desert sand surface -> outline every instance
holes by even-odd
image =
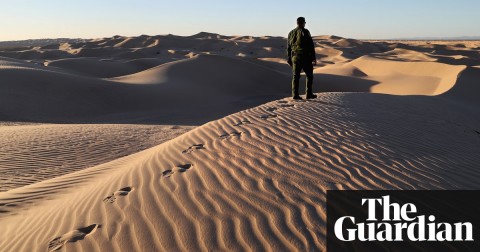
[[[326,189],[480,189],[480,104],[478,99],[480,74],[480,41],[363,41],[332,36],[314,36],[318,63],[315,72],[314,89],[320,97],[306,101],[293,101],[290,97],[290,70],[285,60],[285,37],[227,36],[204,32],[187,37],[171,35],[105,38],[44,45],[0,48],[0,192],[0,251],[323,251],[326,247]]]
[[[5,191],[51,178],[104,163],[157,145],[188,131],[192,126],[145,125],[95,124],[40,124],[36,125],[0,126],[0,174],[0,191]]]

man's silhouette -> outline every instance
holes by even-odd
[[[292,93],[293,99],[301,100],[302,99],[299,95],[299,86],[300,74],[302,70],[305,72],[307,78],[306,85],[306,99],[312,99],[318,97],[313,92],[312,88],[313,80],[313,65],[317,64],[314,43],[309,31],[305,27],[306,22],[304,17],[299,17],[297,20],[297,27],[288,33],[287,60],[288,64],[292,67],[293,76],[292,85]]]

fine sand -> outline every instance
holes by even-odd
[[[320,97],[307,101],[293,101],[290,97],[290,70],[284,58],[286,38],[276,37],[224,36],[208,32],[186,37],[170,35],[108,38],[17,48],[0,48],[0,227],[0,251],[320,251],[325,250],[326,189],[480,189],[480,116],[478,95],[480,75],[480,41],[362,41],[331,36],[315,36],[318,65],[315,69],[315,90]]]

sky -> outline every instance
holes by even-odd
[[[154,1],[138,0],[86,0],[82,1],[38,0],[0,0],[0,41],[46,38],[94,38],[118,35],[128,36],[169,34],[182,35],[192,35],[202,31],[217,33],[224,35],[284,36],[294,28],[297,16],[304,16],[307,22],[306,26],[313,35],[332,35],[360,39],[385,39],[398,38],[476,36],[480,36],[480,1],[474,0],[336,0],[293,1],[277,0],[161,0]]]

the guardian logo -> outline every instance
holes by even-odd
[[[327,190],[327,252],[375,252],[379,251],[438,252],[480,252],[480,199],[480,190]]]
[[[399,204],[391,201],[390,195],[372,198],[361,198],[361,207],[367,208],[367,218],[362,220],[352,216],[343,216],[335,220],[333,228],[336,238],[343,242],[360,241],[410,241],[414,242],[429,241],[474,241],[473,227],[471,222],[457,222],[451,223],[438,221],[434,214],[422,215],[417,214],[417,206],[413,203]]]

